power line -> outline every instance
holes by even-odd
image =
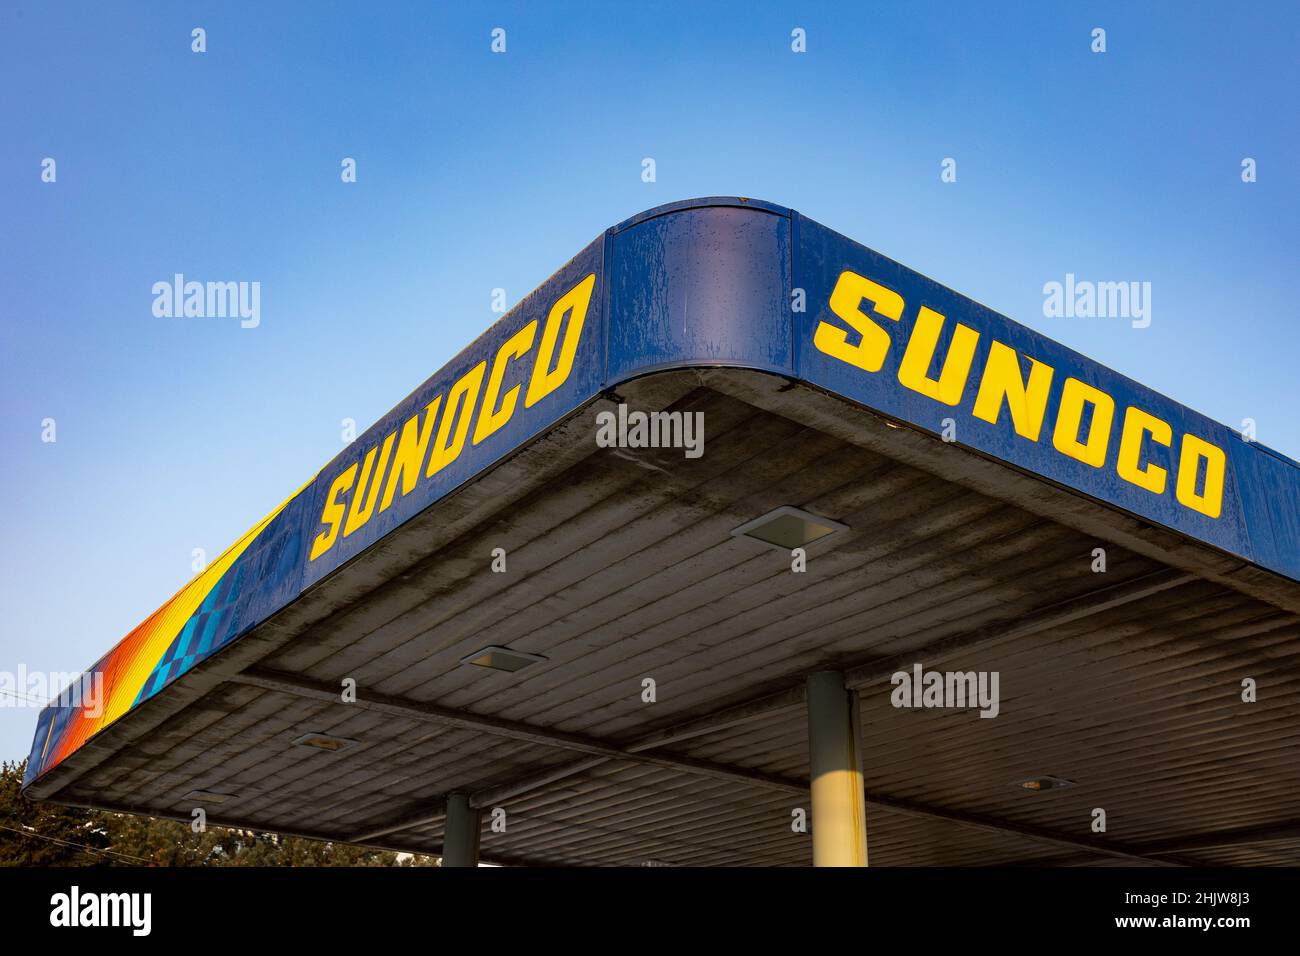
[[[153,861],[112,850],[94,847],[58,838],[32,831],[17,829],[0,824],[0,829],[26,836],[46,840],[60,844],[73,847],[92,852],[103,853],[152,866]]]
[[[0,690],[0,695],[6,695],[35,704],[42,706],[48,706],[52,701],[42,699],[15,691],[5,690]]]

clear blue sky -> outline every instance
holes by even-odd
[[[973,4],[792,4],[64,3],[5,0],[0,7],[0,498],[5,506],[0,564],[0,670],[82,670],[189,578],[194,547],[214,556],[339,451],[342,418],[367,426],[490,324],[493,288],[516,301],[607,225],[659,203],[701,195],[748,195],[788,205],[1224,423],[1256,418],[1261,441],[1299,457],[1296,306],[1300,90],[1297,4]],[[261,282],[261,326],[247,331],[231,320],[155,318],[151,285],[174,275]],[[1042,285],[1070,272],[1087,279],[1151,281],[1153,323],[1044,318]],[[0,707],[0,757],[26,755],[37,711]],[[1090,29],[1107,29],[1107,53],[1090,53]],[[342,158],[357,159],[358,183],[340,183]],[[1241,183],[1241,158],[1257,159],[1258,183]],[[506,28],[507,54],[491,54],[489,32]],[[190,30],[206,28],[208,53],[191,53]],[[790,52],[792,28],[807,30],[808,53]],[[939,181],[943,158],[957,159],[958,182]],[[40,182],[42,158],[57,160],[57,183]],[[41,443],[41,420],[57,420],[57,443]],[[657,160],[657,183],[641,182],[642,158]]]

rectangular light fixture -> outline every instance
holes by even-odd
[[[352,739],[344,738],[324,733],[307,733],[295,739],[293,743],[300,746],[305,746],[328,752],[338,752],[356,745],[359,741]]]
[[[234,794],[225,794],[212,791],[202,790],[195,789],[185,794],[181,799],[184,803],[219,804],[233,798]]]
[[[1074,782],[1065,779],[1048,775],[1042,775],[1017,782],[1018,786],[1023,789],[1035,792],[1072,787]]]
[[[516,672],[535,663],[546,661],[546,657],[527,653],[500,646],[488,646],[463,658],[460,663],[473,665],[508,672]]]
[[[732,535],[752,538],[775,548],[787,551],[803,547],[836,533],[848,530],[848,525],[790,506],[782,506],[731,531]]]

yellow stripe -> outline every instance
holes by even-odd
[[[256,539],[270,522],[299,494],[315,480],[314,476],[310,480],[228,548],[210,565],[186,585],[165,605],[163,615],[120,679],[119,685],[113,689],[100,725],[104,728],[130,709],[163,654],[212,589],[235,561]]]

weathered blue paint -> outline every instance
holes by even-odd
[[[509,453],[598,393],[604,385],[604,237],[599,237],[519,303],[475,341],[383,417],[323,469],[308,491],[310,519],[302,530],[301,588],[316,582],[376,542],[385,535]],[[328,490],[339,473],[357,461],[359,453],[380,443],[438,395],[446,395],[451,384],[480,362],[492,362],[503,342],[531,321],[544,322],[552,303],[587,274],[596,274],[596,285],[572,372],[562,387],[531,408],[519,407],[504,427],[476,446],[467,440],[465,450],[451,465],[421,483],[410,494],[397,496],[391,507],[374,516],[355,535],[341,538],[328,554],[314,561],[307,560]],[[509,367],[501,390],[525,384],[527,365],[516,362]]]
[[[1172,476],[1160,496],[1122,480],[1114,469],[1119,447],[1119,413],[1132,404],[1170,423],[1176,435],[1187,430],[1225,449],[1242,443],[1238,434],[943,286],[806,218],[800,218],[795,281],[806,289],[810,308],[804,315],[798,337],[800,377],[935,434],[942,433],[944,418],[955,421],[957,442],[1243,557],[1254,554],[1231,458],[1221,517],[1211,518],[1188,509],[1175,501]],[[1055,369],[1040,438],[1035,441],[1016,435],[1005,411],[995,425],[970,415],[980,377],[973,372],[967,379],[962,400],[952,407],[898,385],[898,366],[922,304],[947,318],[938,349],[943,354],[958,321],[980,333],[971,369],[982,369],[994,339]],[[831,317],[827,303],[837,278],[846,269],[863,274],[901,294],[907,304],[883,368],[877,373],[864,373],[818,351],[811,345],[816,324]],[[1067,377],[1074,377],[1113,396],[1117,410],[1104,467],[1095,468],[1062,455],[1052,447],[1051,436],[1056,423],[1057,398]],[[1176,449],[1147,441],[1143,458],[1173,475]]]
[[[612,383],[660,366],[741,364],[787,371],[792,370],[792,315],[788,304],[791,220],[788,214],[737,206],[684,207],[668,214],[636,219],[611,231],[608,360],[605,379]]]
[[[789,209],[754,200],[715,198],[680,202],[645,212],[609,229],[334,459],[268,523],[217,583],[151,672],[135,707],[291,603],[307,589],[600,393],[635,377],[660,370],[710,366],[744,367],[800,380],[925,431],[942,433],[945,418],[955,419],[959,444],[1300,582],[1300,465],[1234,432]],[[519,406],[505,425],[478,444],[469,441],[454,462],[418,485],[313,561],[308,554],[322,527],[322,511],[334,479],[479,363],[491,365],[503,343],[532,320],[542,324],[556,299],[589,274],[596,280],[572,371],[562,385],[530,407]],[[1122,480],[1116,472],[1118,414],[1104,466],[1092,467],[1060,454],[1050,444],[1058,396],[1067,376],[1111,394],[1119,411],[1131,403],[1169,423],[1175,434],[1192,433],[1227,451],[1222,514],[1214,519],[1175,502],[1171,486],[1158,495]],[[946,316],[938,352],[944,355],[956,321],[980,333],[972,369],[981,369],[993,339],[1054,368],[1052,395],[1038,442],[1016,435],[1007,414],[994,425],[970,415],[978,375],[972,373],[959,403],[946,405],[899,385],[897,367],[921,305]],[[884,321],[893,342],[879,371],[868,372],[827,355],[812,344],[820,322],[835,322],[828,304],[835,282],[846,269],[859,273],[901,295],[907,305],[897,322]],[[50,726],[67,726],[76,709],[53,705],[41,714],[25,784],[45,771]],[[1143,460],[1173,472],[1172,450],[1147,441]],[[502,390],[525,384],[525,364],[508,367]],[[795,310],[800,289],[806,309]]]

